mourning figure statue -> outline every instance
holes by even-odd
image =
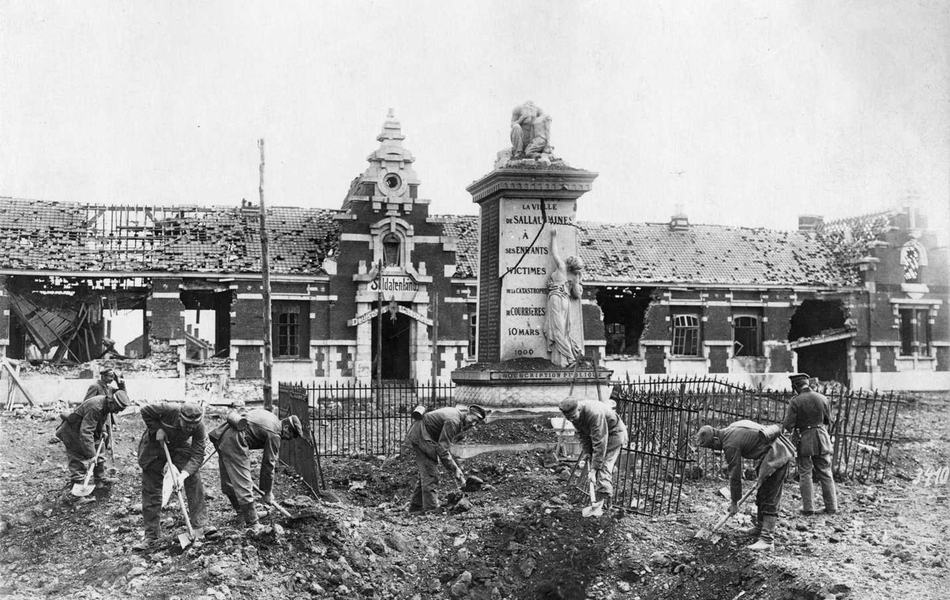
[[[555,263],[555,268],[547,280],[548,293],[545,319],[542,330],[551,362],[560,367],[571,366],[583,352],[572,334],[572,328],[582,327],[580,323],[572,323],[571,314],[571,302],[580,302],[582,294],[581,278],[583,269],[583,262],[579,257],[571,256],[565,260],[561,259],[557,247],[557,230],[552,228],[550,250]]]

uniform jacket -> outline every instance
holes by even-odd
[[[592,469],[599,469],[605,459],[609,438],[625,435],[627,431],[626,426],[616,412],[603,402],[586,400],[578,402],[578,417],[571,421],[577,431],[583,450],[591,455]]]
[[[217,448],[218,443],[225,434],[243,436],[247,447],[252,450],[264,450],[261,460],[259,488],[266,492],[272,490],[273,476],[278,461],[281,444],[281,424],[280,419],[267,409],[251,409],[245,416],[246,422],[246,428],[242,431],[237,431],[226,422],[213,429],[208,435]],[[221,455],[226,460],[230,457]]]
[[[199,422],[195,430],[191,434],[187,434],[180,428],[180,405],[161,403],[159,404],[148,404],[141,409],[141,414],[147,428],[140,441],[139,454],[139,465],[145,468],[159,458],[165,459],[164,452],[155,439],[156,432],[162,428],[165,432],[169,451],[173,453],[176,448],[190,448],[188,462],[179,470],[193,475],[198,471],[203,462],[206,442],[206,430],[203,422]]]
[[[89,386],[85,395],[84,400],[97,396],[106,396],[111,397],[114,393],[115,389],[110,386],[105,384],[101,381],[98,380]]]
[[[407,435],[406,441],[422,450],[433,460],[439,459],[447,466],[454,466],[455,462],[450,451],[452,444],[457,442],[461,437],[462,431],[462,411],[452,407],[445,407],[424,413],[423,419],[413,424]]]
[[[762,427],[755,423],[750,421],[738,421],[719,431],[722,448],[727,465],[730,487],[730,494],[733,502],[738,502],[742,496],[742,459],[751,459],[756,460],[764,458],[771,448],[773,444],[760,434]]]
[[[102,436],[104,425],[110,414],[106,405],[108,397],[104,395],[88,398],[67,416],[58,427],[55,435],[69,448],[86,458],[92,458],[95,453],[95,445]]]
[[[798,452],[800,456],[812,456],[826,454],[830,454],[832,450],[831,440],[827,430],[830,425],[830,403],[824,395],[808,390],[797,395],[790,401],[783,424],[786,430],[797,430],[800,437],[798,445]]]

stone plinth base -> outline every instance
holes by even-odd
[[[477,404],[494,409],[520,409],[535,412],[549,412],[555,410],[562,399],[570,395],[583,399],[607,401],[611,391],[609,382],[612,371],[598,369],[596,373],[590,365],[580,366],[575,373],[574,368],[560,368],[544,359],[516,359],[492,364],[478,363],[452,372],[452,379],[456,386],[453,399],[460,404]]]

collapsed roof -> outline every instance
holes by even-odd
[[[189,272],[231,274],[260,272],[261,246],[259,232],[260,212],[256,207],[140,206],[103,206],[2,197],[0,206],[0,269],[31,271],[123,273],[163,272]],[[286,207],[267,208],[271,272],[283,274],[309,274],[322,272],[322,261],[335,251],[339,236],[332,210]]]
[[[202,273],[231,274],[260,272],[259,208],[251,205],[231,207],[166,206],[160,207],[88,205],[1,197],[0,202],[0,270],[101,273]],[[577,253],[585,260],[585,279],[604,283],[756,285],[838,287],[855,284],[856,272],[841,256],[856,250],[830,235],[812,231],[790,231],[711,225],[691,225],[681,228],[662,223],[619,224],[579,222]],[[334,210],[292,207],[267,208],[272,273],[279,274],[324,274],[323,261],[335,253],[340,239]],[[478,216],[438,216],[446,236],[457,239],[457,278],[477,278]]]

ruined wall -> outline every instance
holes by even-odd
[[[180,298],[180,291],[181,279],[154,279],[152,292],[146,301],[146,310],[148,314],[149,326],[149,335],[160,340],[171,342],[181,341],[183,343],[185,330],[183,313],[184,305]]]
[[[702,371],[712,374],[745,374],[788,373],[794,370],[794,356],[787,347],[791,317],[795,310],[794,303],[800,300],[792,290],[732,290],[722,289],[693,289],[659,290],[656,301],[650,304],[644,318],[644,330],[641,338],[642,356],[646,361],[645,373],[696,372],[697,364],[705,358],[706,364]],[[669,355],[672,345],[672,315],[679,310],[691,311],[700,315],[701,322],[702,357],[677,357]],[[734,357],[734,323],[736,316],[756,316],[760,323],[760,355]]]

